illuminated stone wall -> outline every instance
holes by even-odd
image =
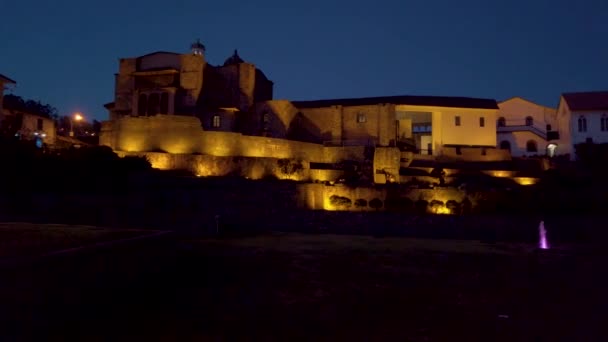
[[[291,158],[322,163],[333,163],[345,160],[363,160],[364,147],[360,146],[346,147],[328,147],[318,144],[265,137],[243,135],[237,132],[202,131],[199,118],[185,116],[158,115],[150,117],[125,117],[109,122],[103,122],[100,138],[100,144],[111,147],[114,151],[139,152],[164,152],[176,154],[188,154],[197,153],[215,156],[233,156],[271,158]]]
[[[314,108],[300,108],[299,111],[302,117],[300,125],[303,128],[320,143],[340,143],[344,139],[342,125],[342,116],[343,106],[330,106],[332,107]]]
[[[401,153],[398,148],[382,147],[377,147],[374,152],[373,166],[374,174],[374,182],[378,184],[383,184],[387,182],[399,182],[399,174]]]
[[[150,117],[124,117],[113,121],[102,128],[100,139],[100,144],[109,146],[114,150],[120,151],[141,152],[149,152],[162,151],[172,153],[191,153],[200,152],[200,146],[202,130],[200,127],[200,122],[196,117],[161,115]]]

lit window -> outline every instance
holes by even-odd
[[[578,131],[581,132],[586,132],[587,130],[586,118],[584,116],[580,116],[578,119]]]
[[[506,125],[506,121],[504,117],[500,117],[497,122],[497,126],[500,127],[504,127]]]
[[[366,118],[365,114],[359,113],[357,116],[357,123],[365,123],[367,121]]]
[[[212,126],[215,128],[219,128],[221,124],[221,120],[219,115],[214,115],[212,119]]]
[[[485,119],[484,117],[480,117],[479,119],[479,123],[480,127],[485,127]]]
[[[461,120],[460,116],[455,116],[455,126],[460,126],[461,124]]]
[[[528,126],[533,126],[533,118],[531,116],[527,116],[529,117],[526,117],[525,121],[525,125]]]

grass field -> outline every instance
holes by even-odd
[[[90,245],[96,243],[104,242],[138,236],[144,234],[149,234],[149,231],[129,230],[121,230],[102,228],[87,226],[78,226],[20,223],[0,223],[0,260],[8,258],[12,259],[17,258],[42,256],[50,253],[72,248]]]
[[[607,299],[604,289],[608,283],[600,270],[607,258],[602,254],[587,253],[578,249],[562,249],[558,251],[538,251],[531,245],[486,244],[475,241],[380,238],[358,236],[281,233],[250,237],[195,239],[169,238],[135,246],[127,246],[11,274],[10,282],[1,284],[0,301],[9,314],[2,317],[10,328],[2,330],[9,338],[22,337],[50,340],[290,340],[505,341],[544,341],[601,340]]]

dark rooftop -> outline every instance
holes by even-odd
[[[17,82],[1,74],[0,75],[0,81],[4,82],[5,83],[17,84],[15,83]]]
[[[294,106],[300,108],[309,108],[335,106],[335,105],[350,106],[373,105],[384,103],[390,104],[445,107],[468,108],[493,109],[499,109],[496,100],[492,99],[485,99],[462,97],[425,96],[413,96],[405,95],[403,96],[371,97],[365,98],[333,99],[310,101],[293,101]]]
[[[594,92],[588,92],[566,93],[562,94],[562,95],[568,106],[572,111],[580,111],[603,110],[608,110],[608,91],[596,91]]]

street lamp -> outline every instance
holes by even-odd
[[[72,137],[74,136],[73,126],[73,122],[76,121],[78,122],[83,120],[84,118],[81,113],[78,113],[78,112],[74,114],[73,117],[70,117],[70,129],[69,136]]]

